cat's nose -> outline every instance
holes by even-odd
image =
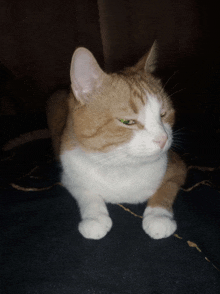
[[[162,135],[159,137],[153,140],[156,144],[158,144],[161,149],[163,149],[166,143],[168,138],[166,134],[165,134],[163,135]]]

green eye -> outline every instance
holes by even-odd
[[[129,120],[119,119],[121,123],[122,122],[123,124],[130,125],[135,124],[135,121],[133,120]]]
[[[165,117],[166,115],[166,111],[162,112],[160,115],[161,117]]]

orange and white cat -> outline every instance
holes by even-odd
[[[70,71],[71,83],[71,91],[68,95],[65,91],[55,93],[51,98],[48,104],[48,123],[52,138],[55,152],[62,165],[62,183],[77,201],[81,215],[81,221],[78,227],[80,232],[85,238],[96,239],[104,238],[113,225],[107,209],[106,203],[129,203],[134,204],[149,201],[144,212],[142,225],[145,232],[151,237],[155,239],[165,238],[173,234],[177,227],[172,210],[172,206],[179,189],[184,182],[186,174],[186,168],[179,156],[170,150],[172,142],[172,127],[174,123],[174,111],[171,101],[164,91],[160,82],[152,74],[156,59],[156,45],[154,45],[149,52],[138,64],[119,73],[107,74],[102,71],[91,52],[84,48],[78,48],[73,54]]]

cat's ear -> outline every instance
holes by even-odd
[[[103,79],[108,75],[104,73],[98,64],[95,58],[91,52],[85,48],[81,47],[76,49],[72,57],[70,72],[71,84],[72,89],[75,96],[77,100],[84,104],[84,103],[88,102],[89,98],[94,91],[101,86]]]
[[[156,40],[155,40],[151,48],[138,62],[134,67],[135,71],[144,70],[149,73],[153,73],[156,69],[157,64],[158,52],[158,44]]]
[[[145,67],[144,67],[146,72],[150,72],[151,73],[155,71],[156,70],[158,55],[158,42],[155,40],[149,52],[148,53],[147,58],[145,63]]]

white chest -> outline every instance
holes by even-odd
[[[81,193],[94,194],[101,196],[106,202],[115,203],[140,203],[145,201],[154,194],[160,185],[166,171],[167,159],[167,155],[163,154],[159,159],[153,162],[139,163],[135,164],[135,163],[112,164],[101,159],[96,156],[95,162],[93,156],[85,155],[79,148],[71,151],[67,151],[61,155],[61,160],[63,168],[62,183],[69,189],[71,184],[71,192],[73,193],[73,197]]]

